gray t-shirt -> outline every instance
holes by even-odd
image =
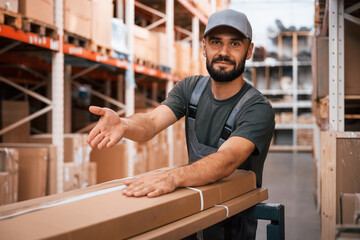
[[[261,188],[262,180],[262,174],[264,162],[267,155],[275,124],[274,117],[274,111],[267,99],[261,94],[252,97],[245,103],[238,113],[234,123],[233,130],[230,136],[237,136],[245,138],[254,143],[255,147],[254,151],[248,158],[238,169],[250,170],[255,172],[257,177],[257,186]],[[211,90],[211,81],[209,81],[206,86],[203,93],[200,98],[197,109],[195,129],[197,138],[200,143],[216,148],[225,123],[233,108],[247,90],[253,87],[246,82],[238,93],[228,99],[222,100],[215,99]],[[174,113],[178,119],[188,115],[188,107],[191,96],[197,82],[203,76],[191,76],[184,79],[177,83],[170,92],[168,98],[162,103],[170,108]]]

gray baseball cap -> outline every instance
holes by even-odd
[[[252,29],[250,23],[247,18],[246,14],[231,9],[227,9],[222,11],[216,12],[211,15],[209,19],[203,35],[204,39],[208,33],[214,29],[218,27],[226,26],[231,27],[237,30],[241,33],[246,37],[250,39],[251,42],[252,38]]]

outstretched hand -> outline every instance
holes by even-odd
[[[98,122],[94,128],[90,132],[87,138],[87,142],[93,147],[98,147],[99,150],[105,147],[111,147],[121,140],[124,134],[125,130],[124,125],[119,117],[113,110],[106,108],[102,108],[94,106],[90,106],[89,109],[90,112],[96,115],[101,116]]]

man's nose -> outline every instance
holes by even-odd
[[[224,57],[229,57],[230,55],[231,48],[230,48],[229,44],[223,44],[223,45],[220,50],[219,54]]]

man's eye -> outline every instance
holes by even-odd
[[[232,46],[235,47],[239,47],[240,45],[240,43],[238,42],[232,42]]]
[[[219,45],[221,42],[217,40],[213,40],[212,43],[212,44],[217,45]]]

